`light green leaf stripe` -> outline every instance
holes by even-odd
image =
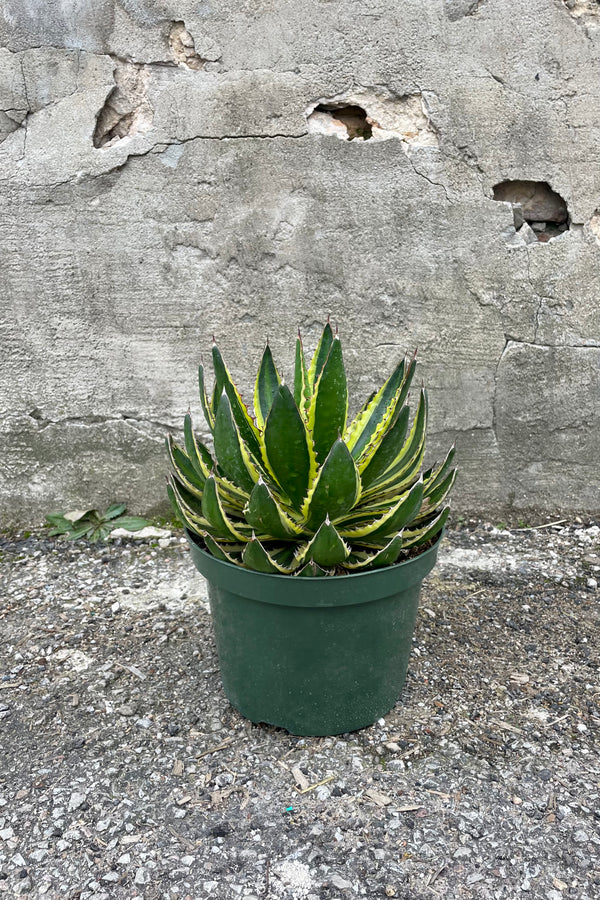
[[[402,406],[406,398],[414,374],[415,360],[413,359],[407,366],[406,361],[402,360],[382,387],[375,395],[368,405],[351,424],[345,437],[355,459],[363,456],[367,447],[384,431],[393,420],[397,412]],[[371,457],[379,444],[378,440],[370,455]]]
[[[201,497],[189,491],[183,483],[181,483],[175,473],[169,474],[169,483],[172,489],[176,494],[177,502],[184,505],[191,513],[197,516],[202,516],[201,501]]]
[[[405,499],[397,505],[395,511],[384,524],[370,533],[371,538],[377,540],[387,539],[390,535],[398,532],[403,529],[411,523],[418,513],[421,506],[423,494],[423,482],[421,477],[410,489],[407,494]]]
[[[356,557],[351,556],[345,563],[345,568],[352,570],[362,570],[395,564],[401,551],[403,538],[402,532],[396,535],[382,548],[372,553],[357,554]]]
[[[209,522],[202,516],[197,514],[195,508],[185,501],[175,481],[172,480],[170,484],[171,493],[170,495],[177,508],[179,514],[183,521],[192,531],[197,532],[199,528],[210,528]]]
[[[403,476],[419,453],[424,450],[427,420],[427,396],[425,390],[421,389],[418,405],[409,435],[394,463],[381,475],[373,481],[369,491],[365,493],[365,498],[375,491],[385,490],[388,485],[397,483]],[[359,470],[362,474],[363,469],[359,460]]]
[[[433,467],[424,473],[424,480],[425,488],[424,495],[429,496],[447,476],[449,468],[455,456],[455,446],[453,445],[442,463],[438,468]]]
[[[224,510],[218,493],[216,481],[213,475],[206,480],[202,498],[202,508],[203,516],[209,524],[211,533],[215,536],[238,542],[245,542],[249,539],[242,532],[235,527],[227,515]]]
[[[412,530],[405,530],[403,546],[405,548],[415,545],[424,543],[432,538],[444,527],[450,511],[450,507],[446,506],[435,518],[432,522],[418,529]]]
[[[423,493],[423,483],[420,479],[411,489],[401,496],[395,504],[381,516],[362,525],[349,528],[339,523],[338,527],[341,535],[347,540],[361,539],[366,537],[377,540],[382,539],[398,532],[413,519],[420,507]]]
[[[250,496],[249,492],[245,491],[232,483],[223,474],[215,475],[220,498],[241,513]]]
[[[402,404],[402,398],[405,394],[405,383],[403,382],[392,401],[384,412],[380,421],[377,425],[373,433],[370,441],[357,459],[357,463],[361,474],[368,466],[370,462],[379,448],[384,437],[391,424],[394,420],[397,410],[401,408]]]
[[[306,408],[308,401],[308,376],[301,337],[299,332],[296,342],[295,369],[294,376],[294,398],[297,406],[303,418],[306,418]]]
[[[374,498],[383,502],[392,500],[408,489],[415,481],[421,469],[425,451],[425,438],[424,436],[415,455],[403,463],[403,467],[386,481],[370,489],[363,494],[363,498],[365,505],[372,503]]]
[[[212,406],[209,402],[206,390],[204,374],[204,368],[202,364],[200,364],[198,371],[199,393],[205,419],[210,431],[212,432],[214,428],[214,411]]]
[[[201,498],[205,480],[200,477],[192,465],[186,454],[176,445],[171,435],[167,435],[166,444],[172,468],[179,479],[192,494]]]
[[[365,490],[378,478],[396,463],[400,455],[407,433],[410,414],[409,406],[404,406],[398,415],[395,421],[383,436],[379,446],[361,473],[361,479],[362,485]]]

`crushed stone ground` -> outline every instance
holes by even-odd
[[[501,530],[473,520],[447,533],[437,569],[424,585],[407,686],[395,709],[369,729],[333,738],[297,738],[277,729],[248,723],[228,705],[220,685],[205,585],[178,536],[159,545],[120,541],[100,546],[16,535],[0,537],[0,895],[47,900],[203,900],[209,898],[260,900],[344,900],[357,897],[448,898],[595,900],[600,896],[600,686],[598,674],[600,527],[576,522],[529,530]]]

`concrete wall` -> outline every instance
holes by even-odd
[[[430,389],[432,454],[457,439],[461,469],[454,506],[474,510],[522,509],[596,511],[600,508],[600,152],[600,7],[592,0],[363,0],[205,0],[0,0],[0,338],[0,522],[31,522],[51,509],[128,500],[131,510],[153,511],[163,502],[164,431],[178,428],[190,404],[202,429],[195,368],[213,333],[247,391],[267,333],[277,360],[290,376],[296,327],[313,346],[327,313],[339,324],[357,403],[389,372],[399,354],[418,346],[421,376]],[[553,237],[507,201],[493,200],[495,184],[522,180],[543,183],[565,200],[568,218]],[[346,129],[344,105],[363,109],[370,137]]]

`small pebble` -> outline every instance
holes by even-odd
[[[150,883],[151,879],[151,875],[149,871],[145,867],[141,867],[136,870],[134,881],[135,885],[144,885]]]

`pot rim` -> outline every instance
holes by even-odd
[[[297,577],[276,573],[264,573],[249,569],[218,559],[199,546],[189,529],[184,529],[196,567],[210,584],[249,598],[277,605],[315,607],[353,605],[379,599],[396,594],[423,580],[435,566],[439,546],[444,535],[443,529],[433,545],[413,558],[388,566],[365,572],[357,572],[346,575]]]

